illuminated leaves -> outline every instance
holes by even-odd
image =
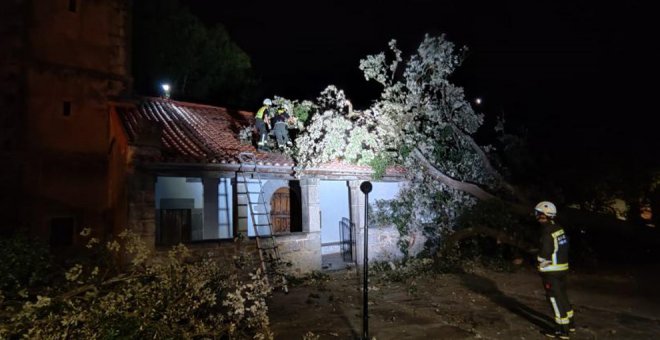
[[[117,338],[236,338],[274,339],[269,327],[266,300],[272,288],[258,270],[252,272],[248,269],[222,265],[210,258],[197,258],[183,245],[174,246],[165,256],[154,256],[137,235],[131,232],[123,232],[119,241],[108,242],[109,247],[99,247],[124,258],[131,258],[134,264],[119,276],[100,278],[107,269],[76,264],[64,273],[71,290],[53,295],[40,294],[32,297],[26,289],[21,294],[25,301],[17,312],[9,319],[0,313],[0,338],[78,338],[82,339]],[[0,305],[4,301],[0,293]]]

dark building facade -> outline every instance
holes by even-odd
[[[120,159],[113,136],[108,110],[110,104],[129,95],[131,88],[130,65],[130,2],[125,0],[83,1],[77,0],[4,0],[0,6],[0,37],[3,47],[0,51],[0,156],[3,164],[0,168],[0,201],[1,227],[5,232],[21,228],[56,247],[75,245],[78,232],[87,226],[101,234],[111,232],[122,216],[122,195],[116,182],[122,180],[112,163]]]

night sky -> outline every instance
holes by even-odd
[[[612,4],[578,1],[486,1],[482,2],[413,0],[395,2],[377,1],[333,1],[323,0],[294,3],[274,1],[247,1],[215,2],[199,0],[181,1],[207,24],[219,22],[226,27],[235,41],[251,56],[253,64],[269,93],[293,99],[314,99],[327,84],[334,84],[345,90],[358,109],[367,107],[378,96],[379,86],[365,81],[358,67],[360,59],[387,49],[387,42],[394,37],[404,51],[412,51],[421,41],[425,33],[436,35],[445,33],[452,42],[471,49],[467,59],[453,80],[464,88],[470,98],[482,97],[485,103],[478,109],[490,117],[503,112],[507,120],[526,127],[535,152],[543,152],[565,165],[590,163],[602,159],[658,164],[660,139],[656,137],[658,54],[655,50],[658,39],[654,30],[656,18],[649,6],[640,1]]]

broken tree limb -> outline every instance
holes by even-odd
[[[98,284],[89,284],[81,286],[69,291],[63,293],[56,297],[55,296],[55,300],[64,301],[73,297],[81,294],[91,290],[95,290],[101,286],[105,286],[120,282],[126,281],[137,278],[144,275],[129,275],[131,276],[123,275],[119,275]]]
[[[504,231],[481,226],[477,227],[472,227],[458,230],[446,238],[442,246],[438,251],[436,255],[439,257],[445,256],[448,252],[461,241],[467,239],[474,237],[481,236],[489,237],[495,239],[500,244],[506,244],[522,250],[530,254],[535,254],[538,250],[531,244],[518,238],[513,237],[505,231]]]
[[[472,137],[465,133],[453,124],[449,124],[456,135],[465,140],[469,143],[473,151],[476,152],[479,157],[489,173],[497,179],[499,185],[504,188],[508,191],[514,196],[524,201],[521,196],[520,192],[512,185],[505,180],[500,173],[492,165],[486,154],[483,150],[475,141]]]
[[[472,183],[456,180],[445,174],[428,161],[428,160],[418,148],[414,148],[411,154],[413,158],[420,162],[429,172],[436,179],[453,189],[465,192],[481,200],[499,200],[506,203],[511,208],[513,212],[520,214],[526,214],[530,212],[531,208],[527,206],[503,200],[478,186],[478,185]]]
[[[472,195],[481,200],[486,200],[497,199],[497,197],[474,184],[456,180],[445,174],[430,163],[418,148],[415,148],[412,152],[412,156],[427,168],[432,176],[448,186],[454,189],[465,192]]]

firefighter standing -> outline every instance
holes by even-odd
[[[255,123],[259,137],[258,143],[258,149],[261,150],[265,149],[266,144],[267,140],[266,141],[268,131],[267,130],[266,125],[268,122],[269,117],[268,116],[269,110],[272,105],[272,101],[267,98],[263,102],[263,106],[259,109],[255,115]]]
[[[567,295],[567,275],[569,267],[568,254],[568,239],[562,227],[555,223],[554,218],[557,212],[556,206],[552,202],[544,201],[537,204],[534,210],[536,218],[542,227],[540,250],[537,258],[539,270],[548,301],[553,311],[556,328],[545,332],[546,336],[554,338],[569,339],[569,332],[575,331],[573,319],[573,311]]]

